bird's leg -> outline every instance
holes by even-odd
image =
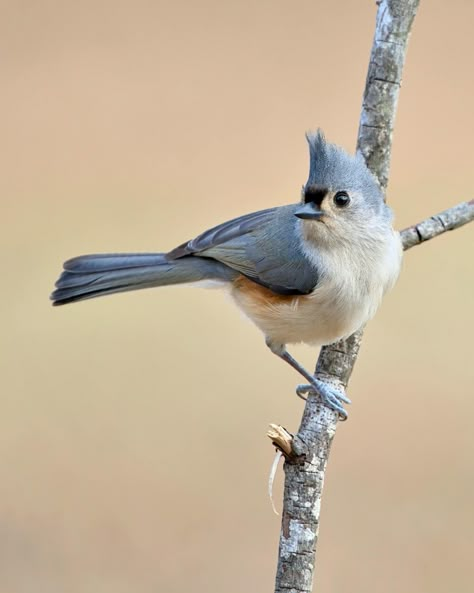
[[[297,396],[304,398],[302,393],[314,392],[320,397],[324,404],[338,412],[342,419],[347,419],[347,412],[343,407],[342,403],[351,403],[348,397],[344,393],[333,386],[318,379],[313,376],[292,357],[288,352],[284,344],[276,344],[267,339],[266,344],[272,352],[291,366],[308,381],[308,385],[299,385],[296,390]]]

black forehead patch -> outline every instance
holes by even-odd
[[[304,189],[304,200],[305,204],[310,202],[320,206],[323,200],[329,192],[329,188],[325,186],[317,184],[308,184]]]

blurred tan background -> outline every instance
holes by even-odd
[[[2,253],[0,467],[0,593],[272,592],[279,526],[267,496],[267,476],[274,454],[264,434],[270,421],[296,430],[303,406],[292,393],[299,377],[267,351],[261,336],[219,292],[179,288],[131,293],[53,310],[47,298],[65,258],[88,252],[166,250],[209,227],[241,213],[296,201],[307,174],[306,129],[322,126],[331,140],[353,150],[375,16],[375,3],[355,0],[333,3],[315,0],[239,2],[55,1],[1,2],[1,185]],[[318,554],[318,590],[328,593],[371,592],[471,592],[474,534],[473,270],[473,226],[445,235],[408,253],[400,282],[369,327],[349,391],[353,400],[349,421],[338,429],[328,470]],[[473,196],[474,4],[465,0],[422,2],[411,41],[398,114],[389,195],[400,228]],[[294,350],[306,364],[313,365],[317,352],[301,347]],[[281,506],[281,472],[275,488],[276,505]]]

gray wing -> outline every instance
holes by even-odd
[[[254,281],[279,294],[309,294],[315,287],[318,280],[318,271],[316,265],[303,253],[298,235],[297,219],[293,213],[299,205],[294,205],[264,210],[242,216],[212,228],[190,241],[181,245],[167,254],[167,259],[176,259],[188,256],[211,258],[223,263]]]

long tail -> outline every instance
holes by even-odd
[[[208,279],[229,281],[233,279],[236,274],[232,269],[214,260],[190,256],[175,260],[167,261],[165,254],[101,254],[76,257],[64,263],[64,270],[56,284],[56,290],[52,293],[51,298],[55,306],[77,301],[115,293],[173,284],[188,283]]]

